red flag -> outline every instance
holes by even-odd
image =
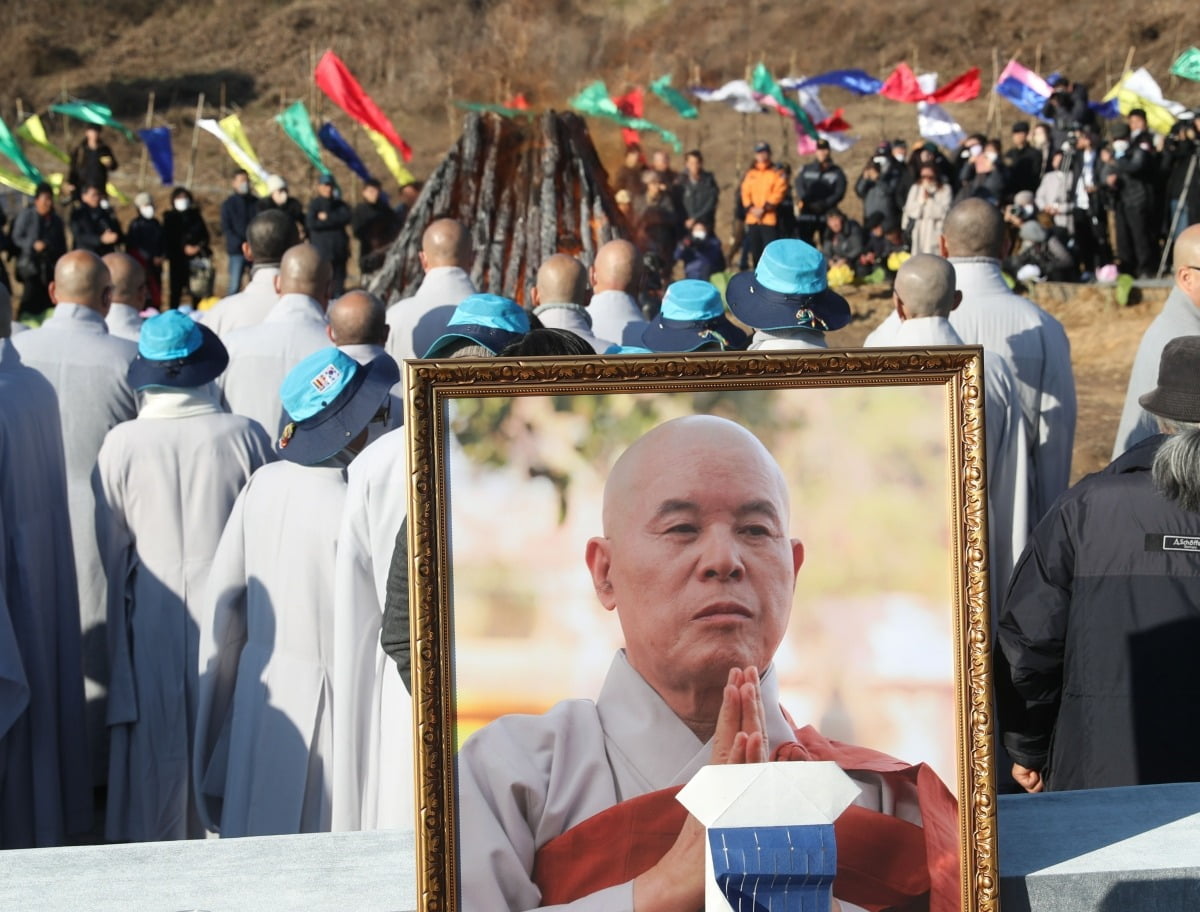
[[[322,56],[314,72],[315,82],[328,97],[356,121],[384,136],[390,143],[398,149],[406,162],[412,159],[412,151],[408,144],[398,135],[390,121],[367,94],[339,57],[331,50],[327,50]]]
[[[820,132],[830,133],[847,132],[851,129],[851,125],[844,119],[844,112],[842,108],[838,108],[827,118],[815,124],[816,129]]]
[[[926,100],[936,103],[955,102],[965,102],[975,99],[979,94],[981,90],[980,69],[976,67],[965,72],[950,82],[931,93]]]
[[[629,117],[644,118],[644,95],[643,90],[640,86],[632,89],[624,95],[612,99],[623,116]],[[627,127],[622,129],[622,139],[626,146],[640,145],[640,137],[637,131]]]
[[[925,100],[926,94],[922,91],[915,75],[907,63],[901,62],[884,82],[879,94],[892,100],[901,102],[914,103]]]
[[[507,101],[505,106],[511,109],[524,111],[529,109],[529,105],[523,93],[518,93]]]

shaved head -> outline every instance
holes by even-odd
[[[589,540],[585,557],[600,604],[619,615],[628,662],[702,741],[712,735],[730,669],[769,666],[788,626],[797,574],[803,561],[803,545],[789,536],[788,488],[777,462],[754,435],[735,423],[712,416],[690,416],[661,424],[634,442],[615,463],[604,488],[603,536]]]
[[[587,299],[586,289],[587,277],[585,268],[581,262],[573,257],[565,254],[555,254],[544,261],[538,270],[534,299],[535,306],[550,303],[572,303],[583,305]]]
[[[591,272],[592,287],[594,292],[613,290],[635,294],[640,260],[636,247],[628,241],[618,239],[603,244],[597,252]]]
[[[299,234],[296,222],[281,210],[272,209],[255,216],[248,225],[246,235],[250,258],[256,266],[277,265],[286,251],[299,243]]]
[[[1174,245],[1173,262],[1175,264],[1176,284],[1191,300],[1196,307],[1200,309],[1200,269],[1192,267],[1200,267],[1200,225],[1192,225],[1184,230],[1177,238]]]
[[[55,303],[73,303],[93,310],[105,316],[108,312],[112,294],[111,277],[105,263],[93,252],[82,250],[75,250],[61,257],[56,263],[54,279],[49,288],[50,296]]]
[[[332,266],[313,245],[305,243],[290,247],[284,254],[280,262],[280,272],[276,280],[276,286],[279,294],[302,294],[317,300],[323,308],[327,305],[332,275]]]
[[[954,268],[947,260],[931,255],[924,254],[914,256],[905,261],[896,275],[893,292],[895,300],[903,305],[903,318],[934,317],[947,317],[954,308],[956,301],[955,274]]]
[[[146,302],[146,288],[145,273],[141,264],[131,256],[118,252],[113,252],[103,256],[103,262],[109,271],[113,287],[112,301],[116,303],[122,303],[140,310]]]
[[[465,228],[453,219],[440,219],[433,222],[426,228],[422,238],[422,246],[421,257],[423,266],[426,270],[439,267],[456,267],[467,269],[471,263],[471,253],[469,237]]]
[[[327,313],[330,338],[336,346],[357,344],[384,345],[389,331],[386,322],[386,308],[381,299],[371,293],[356,289],[345,294],[330,305]]]
[[[942,235],[945,247],[945,255],[949,257],[983,257],[997,259],[1001,257],[1005,233],[1003,219],[999,209],[985,200],[977,198],[969,198],[952,207],[943,222]]]
[[[745,428],[727,419],[706,415],[697,415],[670,420],[649,431],[630,445],[614,464],[605,484],[602,521],[606,537],[618,531],[621,522],[629,518],[629,505],[654,488],[643,487],[657,478],[681,470],[689,457],[703,461],[712,452],[733,453],[746,460],[746,472],[758,474],[766,494],[776,500],[782,509],[782,518],[787,522],[789,507],[789,495],[782,471],[773,457],[757,437]]]

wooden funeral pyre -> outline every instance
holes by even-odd
[[[549,111],[531,120],[515,120],[491,113],[469,113],[461,137],[431,176],[379,270],[368,277],[367,287],[388,302],[413,294],[424,276],[418,257],[424,230],[433,220],[452,217],[469,229],[475,256],[470,276],[478,290],[504,295],[525,304],[541,262],[558,252],[575,255],[590,267],[597,247],[612,239],[628,237],[628,229],[620,213],[583,119],[574,114]]]

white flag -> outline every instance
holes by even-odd
[[[705,102],[725,102],[729,104],[737,111],[743,113],[759,113],[763,110],[757,97],[746,80],[734,80],[714,90],[699,88],[692,88],[691,93],[698,99]]]

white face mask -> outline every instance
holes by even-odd
[[[700,228],[702,229],[696,229],[692,231],[692,236],[694,240],[701,241],[705,240],[707,236],[707,230]]]
[[[1114,140],[1112,144],[1114,152],[1119,156],[1123,155],[1129,149],[1129,143],[1127,140],[1119,139],[1118,140]]]
[[[906,157],[904,151],[893,151],[892,155],[895,160],[900,163],[904,163]]]
[[[110,201],[106,198],[102,198],[99,203],[99,207],[105,210],[110,209]]]
[[[147,205],[140,208],[139,211],[143,218],[148,219],[153,219],[155,212],[153,205]]]
[[[186,211],[189,207],[189,201],[185,198],[178,198],[173,201],[173,206],[176,211],[181,212]]]
[[[985,154],[986,158],[991,162],[995,162],[999,159],[998,153],[993,150],[988,150]]]
[[[973,158],[979,156],[982,151],[982,147],[978,144],[974,144],[969,147],[968,151],[969,155]]]
[[[1030,144],[1036,149],[1042,149],[1046,147],[1048,142],[1044,133],[1033,133],[1030,140]]]

